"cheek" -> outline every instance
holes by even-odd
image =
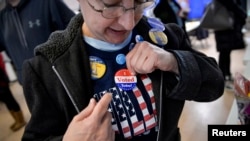
[[[100,31],[101,31],[110,26],[110,22],[105,19],[104,20],[101,16],[100,18],[92,18],[92,19],[89,24],[92,28],[93,29],[97,31],[97,30]]]
[[[102,40],[103,40],[105,34],[105,30],[110,26],[110,22],[105,19],[99,18],[93,18],[89,17],[88,21],[85,21],[88,26],[91,33],[90,33],[92,37]]]
[[[135,25],[139,22],[143,15],[142,14],[139,14],[135,15],[134,19],[135,21]]]

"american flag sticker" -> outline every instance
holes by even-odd
[[[147,75],[142,75],[138,78],[140,78],[143,85],[144,89],[146,93],[142,93],[145,92],[140,90],[140,86],[135,86],[132,90],[128,91],[126,89],[126,91],[116,86],[114,86],[114,87],[94,95],[94,96],[98,101],[105,93],[109,92],[112,93],[113,97],[112,98],[112,102],[110,103],[108,111],[112,113],[112,126],[113,130],[117,133],[121,134],[126,138],[128,139],[134,137],[132,136],[136,136],[149,132],[150,129],[155,128],[156,128],[157,124],[156,111],[154,94],[152,90],[152,83],[150,79]]]

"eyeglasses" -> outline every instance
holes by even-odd
[[[110,6],[106,5],[103,9],[97,9],[91,4],[90,4],[89,0],[87,0],[89,6],[95,11],[101,13],[104,18],[111,19],[119,17],[125,13],[126,12],[130,10],[135,10],[135,13],[143,13],[143,9],[144,10],[150,7],[155,5],[155,1],[153,0],[146,0],[142,2],[136,2],[134,7],[128,8],[123,7],[125,6],[120,5]],[[104,5],[106,4],[104,3],[103,3]]]

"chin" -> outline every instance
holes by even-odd
[[[126,38],[124,37],[119,37],[115,36],[117,37],[110,38],[106,41],[113,44],[119,44],[124,42]]]
[[[113,39],[107,42],[114,44],[118,44],[123,43],[125,39],[121,40],[115,40]]]

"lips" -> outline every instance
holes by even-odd
[[[116,44],[122,43],[128,36],[129,35],[129,31],[127,30],[115,30],[117,29],[108,28],[108,30],[106,30],[106,39],[110,42]]]

